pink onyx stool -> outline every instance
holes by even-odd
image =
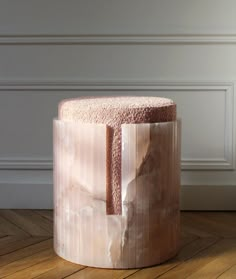
[[[176,104],[170,99],[155,97],[92,97],[63,100],[59,106],[59,116],[54,121],[53,132],[54,140],[54,248],[57,254],[67,260],[79,264],[96,267],[121,269],[145,267],[161,263],[176,255],[179,249],[180,235],[179,191],[180,185],[180,120],[176,120]]]

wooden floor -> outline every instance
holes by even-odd
[[[18,279],[41,278],[48,279],[55,278],[114,279],[121,278],[138,279],[171,278],[178,279],[189,278],[193,279],[212,278],[218,278],[223,279],[236,278],[236,212],[183,212],[181,216],[182,228],[182,247],[177,257],[161,265],[149,268],[128,270],[109,270],[90,268],[65,261],[54,254],[53,245],[52,211],[42,210],[0,210],[0,278]]]

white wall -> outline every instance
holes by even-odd
[[[52,208],[52,119],[57,115],[57,104],[61,99],[85,95],[106,95],[110,94],[149,95],[170,97],[177,102],[179,115],[183,122],[182,169],[182,209],[236,209],[235,195],[236,191],[235,148],[235,102],[234,91],[236,79],[236,0],[144,0],[95,0],[61,1],[51,0],[31,1],[1,0],[0,5],[0,187],[0,208]]]

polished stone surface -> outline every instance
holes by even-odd
[[[148,266],[163,262],[176,254],[179,247],[179,197],[180,175],[180,140],[179,121],[151,124],[122,124],[122,215],[107,215],[107,166],[106,161],[107,147],[106,149],[108,127],[103,124],[80,124],[75,122],[54,120],[54,204],[55,210],[54,233],[55,239],[54,243],[55,251],[62,257],[70,261],[85,265],[109,268],[132,268]]]

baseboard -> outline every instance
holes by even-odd
[[[223,186],[216,186],[212,185],[208,186],[203,186],[187,185],[181,187],[181,210],[207,210],[211,211],[216,210],[236,210],[236,186],[229,185]]]
[[[0,208],[3,209],[15,208],[16,209],[53,209],[53,187],[51,183],[44,184],[36,183],[0,183]],[[181,210],[236,210],[236,186],[198,186],[189,185],[181,187]]]
[[[47,183],[41,183],[43,184],[37,183],[0,183],[0,209],[7,209],[11,208],[18,209],[53,209],[53,187],[51,183],[45,184]]]

